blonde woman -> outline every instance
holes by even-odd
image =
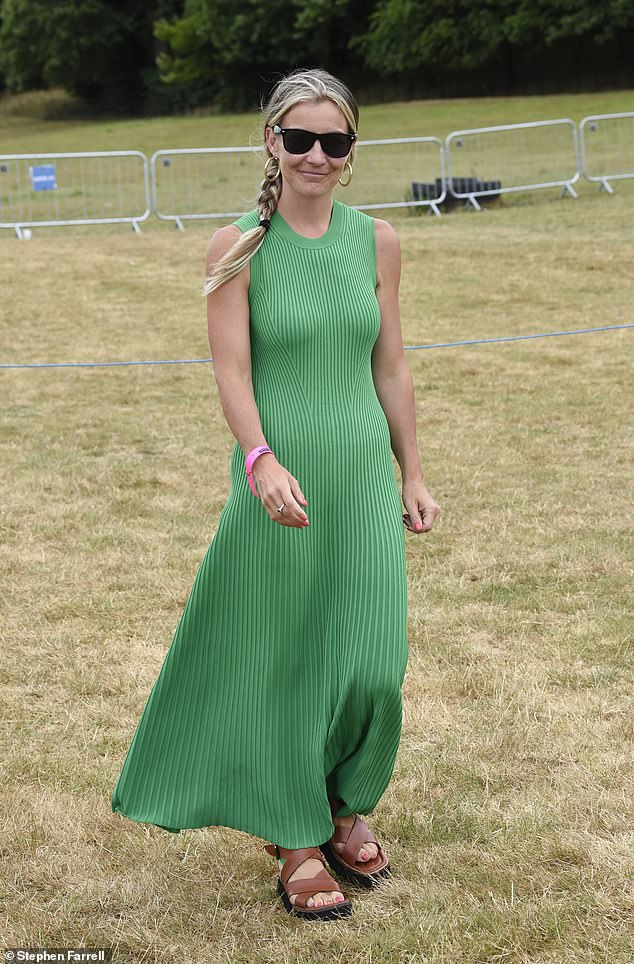
[[[272,841],[265,849],[279,860],[278,892],[287,911],[306,920],[348,916],[352,904],[326,864],[345,882],[374,887],[389,871],[388,856],[360,816],[374,810],[391,777],[401,732],[401,689],[407,661],[407,602],[403,524],[413,533],[429,532],[440,509],[424,484],[417,446],[412,381],[402,348],[398,300],[400,262],[399,243],[391,226],[333,200],[332,190],[352,177],[358,126],[358,106],[346,86],[323,70],[297,71],[280,80],[264,110],[266,167],[255,210],[215,233],[208,247],[206,287],[210,346],[222,409],[236,441],[231,461],[231,488],[214,537],[199,570],[172,643],[139,722],[112,797],[112,810],[168,830],[223,825]],[[401,468],[403,513],[391,453]]]

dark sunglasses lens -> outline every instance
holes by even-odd
[[[351,149],[352,141],[348,135],[341,133],[329,133],[321,135],[320,139],[324,152],[328,155],[334,158],[339,158],[347,155]]]
[[[283,134],[283,141],[285,150],[292,154],[301,154],[309,152],[318,136],[312,132],[299,129],[286,129]],[[329,157],[338,158],[348,155],[352,144],[351,138],[343,133],[334,132],[318,135],[323,150]]]
[[[302,154],[310,151],[315,141],[316,137],[313,133],[299,129],[287,129],[283,134],[283,141],[285,150],[292,154]]]

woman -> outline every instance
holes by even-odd
[[[403,522],[414,533],[429,531],[440,509],[424,485],[417,449],[412,381],[402,348],[398,303],[400,247],[392,227],[331,199],[334,187],[351,179],[359,110],[348,88],[323,70],[297,71],[278,82],[265,110],[265,174],[255,210],[214,234],[208,249],[206,286],[210,343],[221,405],[236,442],[232,456],[230,493],[160,673],[147,702],[113,794],[112,810],[174,832],[186,827],[225,825],[273,841],[266,850],[279,858],[278,891],[287,910],[299,917],[329,919],[349,914],[352,906],[326,868],[326,860],[341,878],[373,887],[390,870],[386,854],[358,814],[372,812],[391,778],[401,730],[401,689],[407,658]],[[403,514],[396,483],[391,448],[401,467]]]

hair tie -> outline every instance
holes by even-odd
[[[259,226],[264,228],[266,232],[268,230],[270,226],[270,219],[266,218],[264,218],[259,220]]]

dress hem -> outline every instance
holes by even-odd
[[[318,842],[309,842],[293,840],[288,844],[280,840],[274,840],[271,835],[261,833],[237,822],[210,824],[200,824],[175,828],[166,826],[146,817],[134,816],[118,808],[112,808],[112,812],[139,823],[144,823],[158,827],[170,833],[179,833],[183,830],[192,829],[230,829],[245,833],[287,849],[297,849],[305,847],[318,847],[329,839],[334,833],[335,828],[333,822],[327,836]]]

